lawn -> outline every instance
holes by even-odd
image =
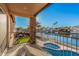
[[[30,39],[30,37],[24,37],[20,38],[17,42],[17,44],[28,43]]]

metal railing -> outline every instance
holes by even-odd
[[[60,45],[60,49],[58,50],[63,51],[63,55],[62,52],[58,55],[58,54],[56,55],[61,56],[61,55],[64,56],[79,56],[79,34],[77,33],[69,33],[71,34],[67,36],[63,35],[56,33],[58,34],[54,33],[50,34],[52,33],[47,34],[46,33],[45,34],[43,37],[44,37],[47,35],[49,35],[45,38],[48,38],[48,40],[51,39],[53,44],[54,43],[56,43],[59,47]],[[48,37],[51,35],[52,35],[52,37]],[[40,34],[40,36],[41,36],[41,35]],[[57,53],[57,52],[56,51],[56,53]],[[43,34],[44,34],[44,33],[43,33]]]

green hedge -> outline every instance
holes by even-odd
[[[17,44],[28,43],[30,39],[30,37],[23,37],[19,39],[18,38]]]

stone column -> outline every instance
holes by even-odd
[[[30,17],[30,42],[31,44],[35,44],[36,42],[36,19],[33,15],[33,17]]]

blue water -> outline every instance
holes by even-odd
[[[46,48],[55,49],[59,49],[60,47],[58,45],[51,43],[48,43],[44,44],[45,49]]]
[[[76,39],[68,37],[63,37],[58,35],[57,37],[57,35],[53,35],[52,38],[53,38],[59,42],[63,42],[65,44],[69,44],[74,46],[78,46],[79,48],[79,39]]]
[[[62,42],[64,44],[68,44],[79,47],[79,39],[72,38],[68,37],[64,37],[59,35],[51,34],[47,34],[43,33],[43,37],[48,38],[54,39],[58,41],[58,42]]]
[[[43,47],[44,51],[45,50],[50,54],[54,56],[79,56],[79,54],[75,52],[67,50],[56,50]]]

